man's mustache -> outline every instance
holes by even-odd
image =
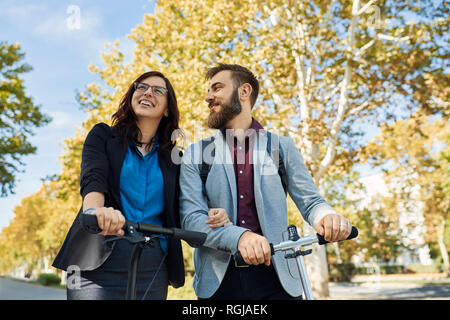
[[[208,107],[210,110],[212,106],[216,105],[220,105],[220,106],[222,105],[218,102],[212,101],[214,102],[210,102],[208,105]]]

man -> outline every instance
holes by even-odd
[[[277,254],[271,257],[269,243],[280,243],[288,225],[286,195],[277,166],[279,161],[267,152],[268,134],[258,122],[252,118],[251,111],[257,99],[259,88],[258,81],[248,69],[238,65],[221,64],[208,70],[209,87],[206,99],[210,112],[207,125],[211,128],[219,129],[206,149],[200,141],[190,145],[183,156],[180,175],[180,212],[183,228],[208,233],[207,239],[203,247],[195,250],[194,255],[195,276],[193,285],[197,296],[202,299],[301,299],[301,284],[295,261],[285,259],[283,254]],[[279,153],[284,164],[286,189],[300,211],[304,219],[330,242],[346,239],[352,230],[349,220],[335,212],[319,194],[299,152],[291,138],[277,136],[271,132],[271,149],[280,148]],[[208,212],[212,208],[218,212],[226,212],[231,222],[217,228],[208,228]],[[201,164],[212,154],[213,161],[204,184],[200,175]],[[239,250],[248,267],[237,267],[232,255]]]

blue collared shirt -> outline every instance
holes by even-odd
[[[121,170],[120,183],[120,193],[123,212],[126,219],[135,222],[141,222],[163,226],[163,219],[162,215],[165,209],[164,190],[164,182],[162,172],[159,164],[158,153],[159,145],[157,140],[150,151],[144,157],[134,144],[130,143],[128,146]],[[167,242],[165,238],[160,241],[162,249],[166,252],[167,246]]]

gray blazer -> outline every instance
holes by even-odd
[[[224,208],[228,214],[230,221],[236,224],[237,216],[237,189],[231,152],[221,132],[215,134],[215,157],[205,185],[208,198],[202,194],[202,183],[199,173],[199,163],[201,163],[201,146],[199,142],[190,145],[183,156],[180,172],[180,212],[182,228],[208,233],[207,239],[203,247],[194,250],[194,261],[195,273],[193,285],[196,295],[201,298],[209,298],[217,290],[224,276],[232,254],[236,252],[240,235],[249,229],[233,225],[212,229],[204,222],[208,219],[209,208]],[[263,234],[270,243],[276,244],[284,240],[288,224],[286,196],[278,172],[278,160],[266,152],[267,136],[266,132],[257,132],[253,149],[254,179],[254,189],[257,212]],[[272,134],[271,149],[277,149],[280,144],[287,177],[287,190],[303,217],[313,227],[327,214],[335,212],[327,202],[320,196],[311,176],[305,165],[302,157],[291,138]],[[284,289],[292,296],[298,296],[302,294],[301,284],[296,263],[293,259],[286,260],[283,253],[276,253],[272,258],[272,262]],[[205,150],[205,160],[209,151]]]

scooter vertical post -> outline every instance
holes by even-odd
[[[128,276],[126,295],[126,300],[136,300],[136,287],[138,267],[140,258],[142,251],[143,248],[141,243],[136,243],[133,248],[131,255],[129,267]]]
[[[303,255],[298,251],[301,251],[301,248],[297,247],[295,248],[295,252],[297,255],[296,260],[298,268],[300,273],[300,277],[303,289],[303,291],[306,297],[306,300],[313,300],[312,291],[310,285],[308,276],[306,266],[304,262]]]

